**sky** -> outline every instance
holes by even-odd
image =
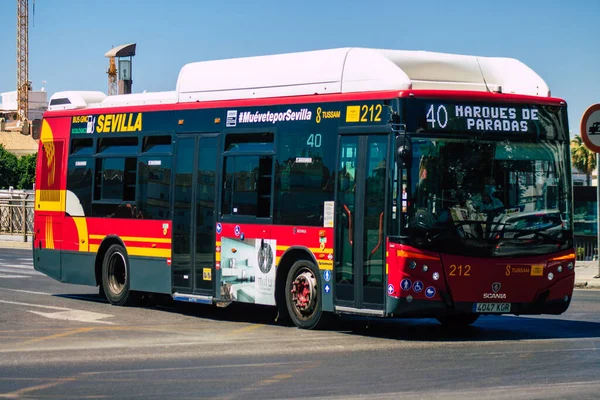
[[[553,96],[565,99],[568,103],[570,131],[578,133],[581,116],[589,106],[600,102],[600,0],[512,0],[494,1],[472,0],[308,0],[301,1],[275,0],[36,0],[33,17],[33,0],[29,0],[30,18],[29,43],[29,74],[34,90],[40,90],[43,80],[50,97],[54,92],[66,90],[99,90],[107,93],[107,59],[103,55],[114,46],[136,42],[137,46],[132,75],[134,92],[174,90],[180,68],[190,62],[342,47],[365,47],[431,51],[472,55],[516,58],[528,65],[542,77],[550,87]],[[0,92],[16,90],[16,0],[3,0],[0,23]]]

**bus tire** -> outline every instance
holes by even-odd
[[[438,317],[437,316],[437,320],[445,327],[450,328],[462,328],[468,326],[472,324],[479,318],[479,314],[457,314],[455,315],[449,315]]]
[[[98,286],[98,294],[101,300],[107,300],[106,295],[102,282],[100,282],[100,284]]]
[[[130,272],[127,254],[123,246],[116,244],[112,244],[104,255],[102,266],[102,287],[107,300],[113,305],[123,306],[124,305],[135,305],[137,297],[135,292],[130,291]]]
[[[306,260],[299,260],[293,264],[287,276],[285,290],[285,297],[288,313],[293,323],[298,327],[304,329],[316,329],[323,328],[329,319],[330,315],[322,311],[322,298],[318,270],[316,266],[313,262]]]

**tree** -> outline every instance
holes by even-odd
[[[35,174],[37,155],[35,154],[31,154],[23,156],[18,159],[17,168],[17,177],[18,181],[15,186],[20,189],[32,189],[35,181]]]
[[[572,165],[577,169],[586,175],[587,186],[591,186],[591,176],[596,167],[596,154],[586,147],[580,135],[576,135],[570,142],[571,151]]]
[[[11,186],[17,189],[32,189],[35,180],[36,154],[28,155],[18,158],[13,154],[4,149],[4,148],[0,143],[0,189],[7,189]]]
[[[4,149],[4,148],[0,143],[0,189],[7,189],[11,186],[16,186],[17,170],[17,165],[18,161],[16,156]]]

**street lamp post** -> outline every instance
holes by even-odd
[[[588,149],[596,153],[597,179],[597,233],[596,261],[598,262],[598,274],[595,278],[600,278],[600,155],[600,134],[599,130],[600,126],[600,103],[591,106],[584,112],[580,124],[580,131],[582,139]]]
[[[600,278],[600,153],[596,153],[597,181],[596,179],[597,195],[596,199],[597,205],[597,242],[596,255],[596,259],[598,263],[598,275],[594,278]]]

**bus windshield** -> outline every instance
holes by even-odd
[[[413,158],[411,174],[411,186],[406,233],[418,247],[446,253],[480,256],[509,256],[551,253],[572,246],[571,223],[570,219],[569,170],[565,162],[568,158],[566,145],[561,142],[546,142],[489,141],[473,139],[439,139],[413,138]]]

